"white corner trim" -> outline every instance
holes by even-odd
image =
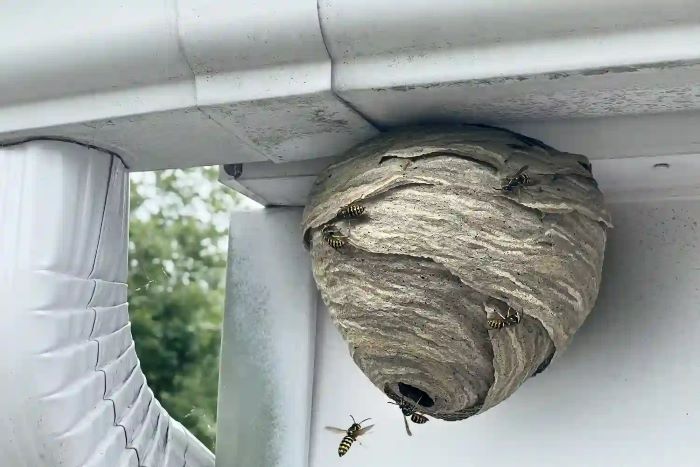
[[[308,252],[303,249],[301,237],[301,208],[267,208],[254,211],[233,213],[231,220],[227,284],[227,300],[223,328],[218,420],[217,466],[225,467],[308,467],[315,344],[317,292],[312,276]]]

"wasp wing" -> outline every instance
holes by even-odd
[[[339,428],[338,427],[326,426],[325,429],[332,432],[342,434],[346,434],[348,430]]]
[[[493,310],[501,319],[505,320],[506,318],[506,316],[505,316],[501,313],[499,309],[494,307]]]
[[[522,167],[510,178],[516,178],[528,169],[529,167],[530,166],[526,165]]]
[[[370,425],[366,427],[359,430],[355,432],[355,436],[358,437],[366,433],[375,425]]]

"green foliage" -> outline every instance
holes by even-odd
[[[131,203],[129,261],[130,313],[134,338],[141,364],[150,386],[167,411],[187,427],[205,444],[214,450],[216,430],[216,409],[219,365],[220,326],[223,315],[225,286],[226,240],[228,212],[240,201],[237,195],[216,182],[217,171],[213,167],[187,170],[173,170],[132,176],[130,189]]]

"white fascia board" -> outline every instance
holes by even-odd
[[[94,2],[42,2],[41,8],[10,0],[0,21],[0,53],[6,58],[0,74],[0,143],[40,136],[74,139],[118,152],[132,170],[269,161],[283,163],[336,156],[384,128],[426,122],[476,122],[516,128],[534,127],[536,132],[562,124],[576,133],[577,120],[699,111],[700,102],[700,6],[684,0],[542,0],[534,3],[528,0],[437,0],[428,3],[418,0],[346,0],[252,1],[179,0],[147,5],[137,0]]]

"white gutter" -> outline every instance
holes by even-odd
[[[697,111],[700,105],[696,84],[700,77],[700,7],[684,0],[593,0],[491,1],[347,0],[253,1],[182,0],[145,4],[137,0],[90,3],[43,2],[40,8],[13,0],[0,19],[0,54],[5,58],[0,73],[0,141],[14,141],[31,136],[60,136],[94,144],[121,154],[132,171],[216,163],[285,162],[333,156],[376,133],[376,128],[428,121],[478,122],[509,126],[542,120]]]

